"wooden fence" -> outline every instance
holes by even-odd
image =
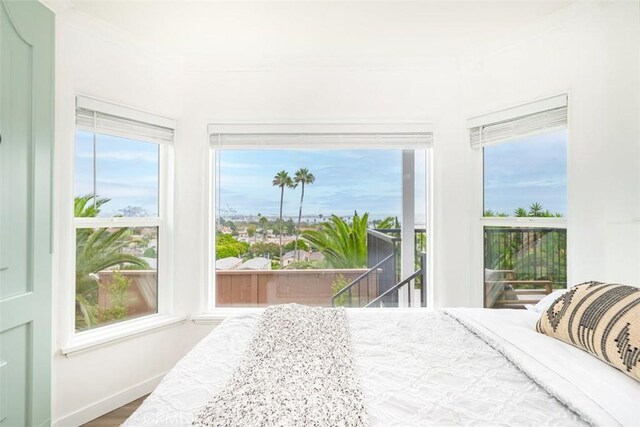
[[[302,304],[317,306],[330,306],[333,293],[332,284],[339,274],[348,284],[366,271],[366,269],[306,269],[304,270],[258,270],[254,271],[238,270],[216,270],[216,306],[221,307],[247,306],[252,307],[257,307],[294,302]]]

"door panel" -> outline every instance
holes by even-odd
[[[0,243],[0,299],[30,292],[32,283],[29,272],[30,256],[28,249],[30,229],[27,212],[29,212],[29,189],[31,181],[31,162],[32,142],[29,130],[32,125],[32,118],[30,114],[31,99],[32,47],[23,40],[15,30],[4,8],[0,13],[0,85],[2,89],[0,103],[3,121],[1,130],[3,141],[0,145],[0,177],[2,184],[0,188],[0,225],[2,236]]]
[[[0,381],[6,383],[5,390],[0,389],[0,394],[4,391],[11,393],[6,396],[0,396],[5,403],[5,409],[6,413],[2,414],[5,418],[2,425],[18,426],[29,425],[27,418],[28,387],[27,387],[29,371],[28,367],[29,353],[28,345],[30,340],[30,324],[27,323],[5,331],[0,336],[0,359],[7,363]]]
[[[41,426],[50,425],[51,303],[51,165],[53,139],[53,62],[54,20],[51,12],[35,0],[0,1],[0,159],[0,427]]]

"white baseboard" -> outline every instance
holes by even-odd
[[[63,416],[53,422],[51,427],[76,427],[95,419],[141,397],[152,392],[166,374],[165,372],[128,388],[69,414]]]

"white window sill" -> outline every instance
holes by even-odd
[[[183,323],[187,320],[187,316],[150,315],[140,319],[135,319],[108,326],[101,327],[96,329],[75,334],[69,342],[61,348],[60,353],[68,357],[72,357],[85,352],[98,348],[110,345],[142,335],[150,333],[176,324]]]

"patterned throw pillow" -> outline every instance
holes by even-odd
[[[537,331],[573,345],[590,353],[640,382],[640,288],[616,284],[606,284],[598,282],[588,282],[573,287],[556,300],[541,316],[536,325]]]

